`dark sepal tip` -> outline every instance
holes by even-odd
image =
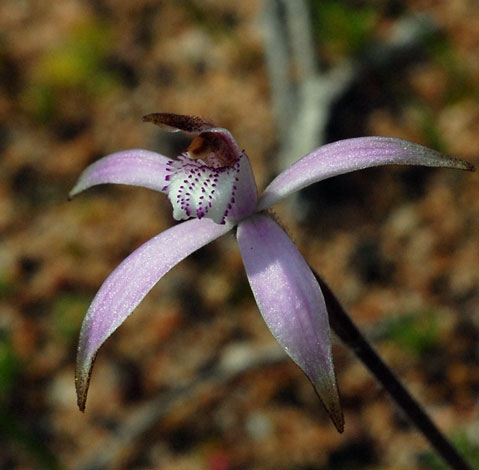
[[[465,161],[465,168],[463,168],[467,171],[475,172],[476,170],[476,169],[475,165],[469,162]]]
[[[153,113],[142,116],[143,122],[150,122],[167,130],[178,130],[191,133],[199,133],[215,127],[214,124],[207,120],[198,116],[191,116],[172,113]]]

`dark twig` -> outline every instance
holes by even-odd
[[[467,463],[431,420],[419,404],[400,382],[371,346],[352,321],[324,280],[313,270],[322,290],[328,309],[330,325],[332,329],[336,334],[355,354],[388,392],[393,399],[403,412],[429,442],[436,451],[453,470],[472,470],[471,466]]]

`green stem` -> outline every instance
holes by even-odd
[[[358,329],[324,280],[313,270],[322,290],[328,310],[330,325],[332,329],[336,334],[355,354],[375,377],[405,414],[429,442],[434,449],[453,470],[472,470],[472,468],[463,458],[432,421],[419,404],[411,395],[375,351]]]

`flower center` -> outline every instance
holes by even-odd
[[[238,152],[225,137],[222,133],[208,132],[204,132],[195,138],[187,149],[188,156],[193,159],[201,159],[209,166],[214,168],[227,167],[233,166],[241,155],[238,156]]]
[[[167,170],[169,174],[165,178],[167,183],[163,189],[167,194],[173,208],[173,217],[177,220],[184,220],[192,217],[200,219],[204,217],[211,218],[215,223],[224,224],[225,220],[235,201],[240,165],[240,159],[236,159],[232,166],[213,166],[212,163],[219,164],[212,153],[208,152],[204,159],[192,159],[188,153],[179,156],[177,160],[168,162]]]

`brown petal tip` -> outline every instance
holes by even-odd
[[[80,411],[83,412],[85,411],[86,402],[88,389],[88,379],[85,384],[85,382],[82,378],[76,377],[75,378],[75,384],[77,396],[77,404]]]
[[[476,171],[476,167],[471,163],[466,161],[462,161],[464,165],[463,169],[467,171],[471,171],[474,172]]]
[[[344,431],[344,416],[340,405],[339,404],[333,408],[327,408],[328,413],[332,421],[338,432],[339,433],[343,433]]]
[[[83,412],[85,411],[86,403],[93,366],[96,358],[96,354],[84,368],[77,362],[77,369],[75,377],[75,386],[77,397],[77,404],[80,411]]]
[[[339,394],[336,384],[332,385],[334,386],[328,390],[323,387],[321,393],[319,393],[319,388],[312,384],[316,394],[322,403],[334,425],[339,433],[344,433],[344,417],[343,412],[341,406]]]

